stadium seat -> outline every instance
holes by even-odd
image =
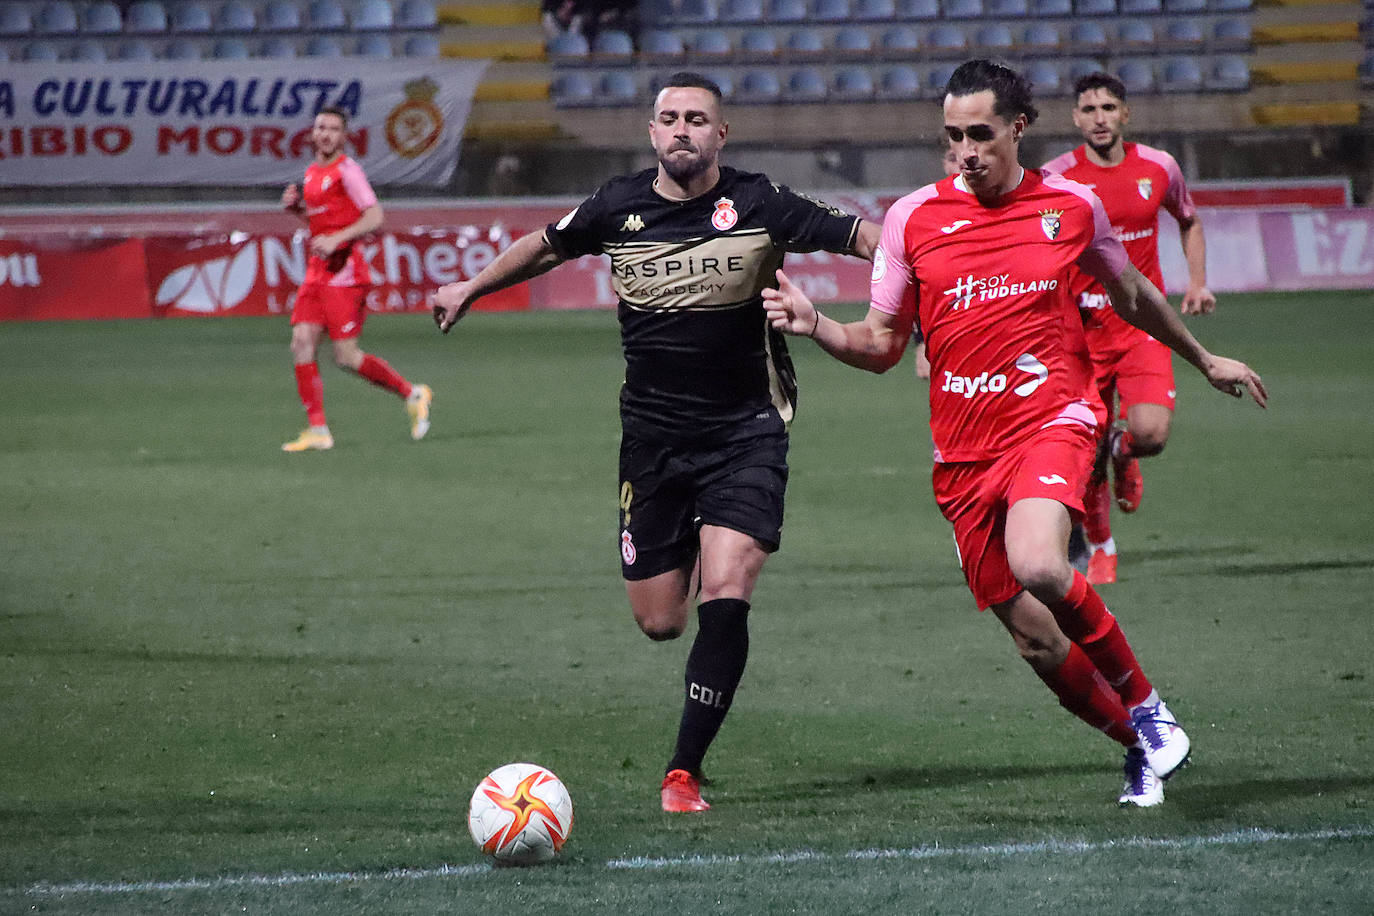
[[[1090,74],[1105,70],[1099,61],[1093,58],[1073,58],[1062,63],[1061,72],[1067,76],[1066,82],[1070,87],[1081,78]]]
[[[719,7],[718,14],[719,21],[723,23],[745,25],[761,23],[764,19],[764,9],[763,0],[725,0]]]
[[[705,0],[658,0],[658,2],[646,3],[643,15],[645,21],[667,24],[702,24],[714,22],[716,14],[713,4]]]
[[[890,21],[896,18],[896,5],[895,0],[853,0],[850,16],[854,20],[867,22]]]
[[[155,59],[156,55],[152,46],[149,42],[143,39],[131,39],[121,43],[116,52],[114,59],[124,61],[150,61]]]
[[[85,8],[81,16],[81,32],[88,34],[116,34],[122,31],[123,24],[119,9],[110,0],[101,0]]]
[[[168,60],[189,61],[201,60],[204,56],[204,52],[201,46],[197,41],[187,38],[175,38],[165,46],[161,55],[162,59]]]
[[[307,41],[304,51],[307,57],[332,59],[344,57],[344,52],[342,46],[336,38],[330,36],[314,35]]]
[[[919,34],[915,29],[908,26],[900,25],[884,31],[880,39],[880,49],[884,56],[902,59],[907,59],[913,56],[920,50],[921,44]]]
[[[695,33],[688,40],[689,55],[696,59],[713,59],[717,60],[726,58],[733,54],[734,50],[729,34],[721,30],[709,29]]]
[[[270,0],[263,8],[260,23],[260,28],[265,31],[298,31],[301,27],[301,17],[299,8],[290,0]]]
[[[1106,15],[1114,15],[1117,11],[1116,0],[1074,0],[1074,10],[1077,15],[1091,16]]]
[[[1190,57],[1173,57],[1166,60],[1163,64],[1159,81],[1160,90],[1167,93],[1194,92],[1201,90],[1203,86],[1202,69],[1197,59]]]
[[[208,6],[203,3],[191,1],[178,4],[172,8],[171,29],[175,32],[186,34],[197,34],[208,33],[215,30],[214,19]]]
[[[1365,88],[1374,88],[1374,50],[1366,53],[1363,59],[1358,66],[1357,72],[1361,86]]]
[[[86,39],[77,43],[69,50],[68,59],[81,62],[101,62],[108,60],[108,55],[103,43],[93,39]]]
[[[1193,19],[1172,19],[1167,22],[1165,29],[1164,44],[1170,49],[1186,50],[1190,51],[1199,49],[1204,44],[1205,36],[1200,25]]]
[[[1165,10],[1171,14],[1200,14],[1207,12],[1207,0],[1164,0]]]
[[[404,29],[429,29],[438,27],[437,10],[432,0],[403,0],[399,7],[396,17],[396,27]]]
[[[703,74],[715,82],[721,90],[722,96],[725,100],[729,100],[734,96],[736,87],[735,79],[731,72],[726,70],[709,69]]]
[[[19,56],[19,60],[27,62],[56,62],[61,58],[57,46],[47,41],[35,40],[24,45]]]
[[[223,32],[253,32],[257,26],[256,15],[252,7],[242,0],[229,0],[218,9],[216,31]]]
[[[393,5],[387,0],[359,0],[358,4],[354,9],[351,24],[354,31],[377,31],[388,30],[395,27]]]
[[[1254,6],[1254,0],[1211,0],[1210,7],[1211,11],[1224,12],[1248,12],[1252,10]],[[1366,8],[1368,8],[1368,0],[1366,0]]]
[[[1147,20],[1129,19],[1121,22],[1118,28],[1117,42],[1119,46],[1126,50],[1134,52],[1141,52],[1153,49],[1155,44],[1155,29]]]
[[[1059,69],[1053,62],[1046,60],[1037,60],[1029,63],[1025,68],[1024,74],[1031,83],[1035,96],[1039,98],[1057,95],[1062,91],[1062,80]]]
[[[346,14],[341,4],[336,0],[311,0],[306,11],[306,28],[314,30],[337,31],[346,29],[348,25]]]
[[[1163,12],[1162,0],[1120,0],[1120,11],[1122,15],[1157,15]]]
[[[823,22],[841,22],[850,19],[850,0],[816,0],[811,17],[812,21]]]
[[[266,39],[259,50],[258,56],[270,59],[291,59],[297,57],[298,53],[295,43],[286,37],[275,37]]]
[[[831,94],[833,98],[849,101],[864,101],[874,98],[876,89],[872,76],[866,68],[854,66],[840,68],[835,74]]]
[[[550,93],[556,107],[570,107],[591,104],[596,98],[596,88],[588,74],[580,70],[561,72],[553,81],[550,87]]]
[[[985,7],[985,15],[990,17],[1003,18],[1024,18],[1030,15],[1028,0],[986,0]]]
[[[847,59],[856,58],[868,58],[872,56],[874,49],[872,36],[867,29],[853,26],[846,26],[836,32],[832,46],[832,50],[836,56]]]
[[[1058,28],[1051,24],[1043,22],[1031,22],[1024,30],[1021,43],[1023,49],[1031,53],[1051,53],[1059,51],[1061,47],[1061,40]]]
[[[0,36],[9,37],[26,35],[32,32],[34,28],[29,6],[19,3],[0,3]]]
[[[679,34],[674,31],[663,29],[647,29],[640,34],[640,50],[643,55],[650,58],[663,61],[680,59],[686,54],[685,46]]]
[[[630,71],[623,69],[605,71],[599,81],[599,94],[603,103],[614,105],[639,104],[642,100],[638,82]]]
[[[1141,94],[1149,94],[1156,91],[1156,83],[1153,65],[1148,60],[1136,59],[1124,59],[1117,62],[1114,68],[1116,74],[1124,86],[1128,94],[1134,95]]]
[[[1219,19],[1214,25],[1210,44],[1214,50],[1237,50],[1248,49],[1252,42],[1252,28],[1248,19],[1240,18]]]
[[[827,97],[828,89],[825,78],[818,69],[808,67],[797,70],[790,74],[787,81],[787,94],[789,101],[806,102],[812,102],[823,101]]]
[[[983,0],[942,0],[941,6],[945,19],[974,19],[983,17]]]
[[[882,75],[877,92],[878,97],[885,99],[900,100],[913,100],[921,97],[922,93],[921,79],[916,69],[908,65],[896,65],[885,70]]]
[[[394,57],[394,51],[390,38],[386,35],[375,33],[370,33],[360,36],[357,48],[357,54],[361,56],[376,59],[387,59]]]
[[[974,44],[980,49],[1000,56],[1008,53],[1014,47],[1014,39],[1010,29],[1005,23],[992,23],[978,28],[974,36]]]
[[[1074,23],[1069,30],[1068,44],[1075,53],[1089,53],[1105,51],[1108,45],[1108,38],[1105,28],[1099,21],[1087,20]]]
[[[162,3],[157,0],[138,0],[128,7],[125,19],[125,28],[128,32],[136,34],[160,34],[167,32],[169,24],[167,12]]]
[[[770,0],[766,9],[766,19],[771,22],[782,23],[799,23],[807,20],[809,13],[805,0]]]
[[[1072,13],[1072,7],[1071,0],[1032,0],[1030,7],[1030,16],[1037,19],[1068,18]]]
[[[933,54],[961,54],[967,49],[967,38],[963,30],[956,26],[948,25],[941,25],[932,29],[927,33],[924,47]]]
[[[947,63],[938,65],[930,69],[927,73],[925,84],[925,96],[934,99],[941,99],[945,94],[945,90],[957,65]]]
[[[1206,84],[1208,89],[1216,91],[1236,91],[1248,89],[1250,85],[1250,70],[1243,56],[1228,55],[1219,58],[1214,61]]]
[[[215,59],[227,59],[236,60],[250,58],[251,54],[247,44],[243,38],[235,36],[225,36],[216,40],[211,50],[211,57]]]
[[[75,35],[79,29],[77,14],[73,4],[64,0],[53,0],[40,7],[34,22],[34,31],[41,34],[54,35]]]
[[[428,59],[438,58],[441,53],[440,44],[437,35],[415,35],[406,38],[403,48],[405,58]]]
[[[821,33],[813,29],[800,29],[789,33],[786,42],[786,48],[789,53],[798,54],[822,54],[826,51],[824,39]]]
[[[546,48],[547,55],[556,64],[578,63],[586,61],[590,54],[590,47],[587,38],[580,33],[570,32],[562,32],[549,39]]]
[[[740,35],[739,50],[741,57],[755,60],[775,58],[779,51],[779,40],[777,31],[772,28],[763,27],[748,29]]]
[[[911,19],[918,20],[931,20],[939,18],[940,13],[938,0],[898,0],[897,11],[897,18],[905,20]]]
[[[742,76],[737,96],[738,100],[754,103],[769,103],[779,101],[782,97],[782,88],[776,72],[771,69],[748,70]]]
[[[591,53],[604,62],[630,62],[635,52],[633,42],[629,34],[623,30],[615,29],[601,29],[596,34],[591,46]]]

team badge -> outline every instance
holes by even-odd
[[[1142,199],[1149,200],[1152,192],[1152,181],[1149,177],[1137,179],[1137,184],[1138,192]]]
[[[1047,238],[1052,241],[1056,240],[1061,228],[1061,218],[1064,211],[1060,210],[1044,210],[1040,212],[1042,230]]]
[[[733,227],[738,222],[738,213],[734,208],[732,199],[722,197],[715,204],[715,210],[711,218],[711,223],[717,230],[724,231]]]
[[[639,214],[631,214],[626,218],[624,223],[621,228],[621,231],[630,232],[637,232],[645,228],[645,224]]]
[[[637,557],[637,551],[633,544],[631,535],[628,530],[623,530],[621,536],[621,547],[622,559],[627,566],[633,565]]]
[[[329,175],[325,175],[321,181],[320,188],[321,192],[327,191],[331,184],[331,178]]]
[[[445,125],[443,113],[434,101],[440,86],[426,76],[406,83],[403,88],[407,98],[390,112],[385,121],[385,134],[389,148],[404,159],[414,159],[431,150],[437,143],[442,135]]]

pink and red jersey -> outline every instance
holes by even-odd
[[[1118,277],[1128,261],[1099,201],[1091,192],[1072,181],[1027,169],[1020,184],[991,207],[980,204],[959,175],[922,188],[898,201],[888,210],[873,268],[871,307],[893,315],[916,313],[932,366],[929,394],[936,462],[984,461],[996,457],[1042,427],[1068,422],[1095,423],[1090,402],[1085,400],[1090,376],[1081,320],[1067,287],[1070,270],[1077,266],[1097,277]]]
[[[340,155],[326,165],[314,161],[305,171],[303,198],[311,237],[335,232],[353,224],[366,209],[377,204],[378,200],[361,166],[346,155]],[[334,286],[370,285],[370,271],[354,241],[340,246],[328,259],[309,255],[305,281]]]
[[[1196,210],[1176,160],[1169,153],[1137,143],[1125,142],[1125,160],[1112,167],[1099,166],[1089,160],[1084,145],[1046,162],[1043,171],[1058,174],[1091,188],[1103,204],[1118,238],[1122,241],[1132,264],[1160,290],[1164,289],[1158,250],[1158,220],[1161,207],[1182,223],[1194,219]],[[1081,309],[1094,352],[1099,352],[1099,343],[1121,346],[1149,335],[1122,320],[1111,308],[1104,290],[1093,277],[1078,271],[1071,281],[1071,289]]]

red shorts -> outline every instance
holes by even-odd
[[[933,473],[934,494],[941,513],[952,523],[960,561],[967,582],[980,610],[1010,600],[1023,589],[1011,572],[1004,541],[1007,508],[1023,498],[1050,498],[1066,506],[1076,520],[1083,512],[1082,496],[1095,454],[1096,430],[1075,422],[1038,430],[1032,437],[1001,456],[989,461],[936,464]]]
[[[325,327],[331,340],[355,338],[361,334],[367,311],[365,304],[367,286],[334,286],[318,283],[306,283],[301,285],[297,293],[291,319],[291,325],[303,323],[319,324]]]
[[[1160,404],[1171,411],[1175,409],[1175,382],[1172,367],[1172,353],[1168,347],[1152,338],[1145,337],[1125,351],[1103,354],[1101,360],[1095,353],[1093,358],[1095,378],[1103,400],[1110,409],[1113,390],[1119,403],[1117,415],[1124,417],[1133,404]]]

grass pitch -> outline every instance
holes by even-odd
[[[1368,293],[1224,297],[1219,314],[1190,324],[1213,350],[1250,361],[1272,389],[1269,412],[1213,393],[1190,368],[1178,363],[1179,411],[1167,453],[1146,463],[1143,509],[1116,522],[1121,582],[1102,589],[1152,677],[1194,737],[1194,758],[1156,811],[1118,811],[1119,750],[1059,709],[991,617],[974,612],[929,492],[925,397],[907,362],[881,378],[844,368],[803,340],[793,345],[802,385],[784,544],[755,592],[751,663],[730,718],[707,761],[713,810],[697,818],[659,813],[656,790],[680,713],[681,667],[691,639],[651,644],[632,625],[619,579],[615,536],[618,344],[611,313],[473,315],[446,339],[421,315],[372,318],[364,345],[436,391],[433,432],[413,444],[398,399],[324,367],[334,451],[287,456],[277,448],[300,428],[283,320],[259,319],[3,325],[0,339],[0,912],[555,913],[1368,913],[1374,901],[1374,644],[1367,605],[1374,588],[1371,314]],[[466,799],[488,769],[523,758],[554,768],[572,791],[577,818],[565,856],[551,867],[489,871],[466,835]]]

